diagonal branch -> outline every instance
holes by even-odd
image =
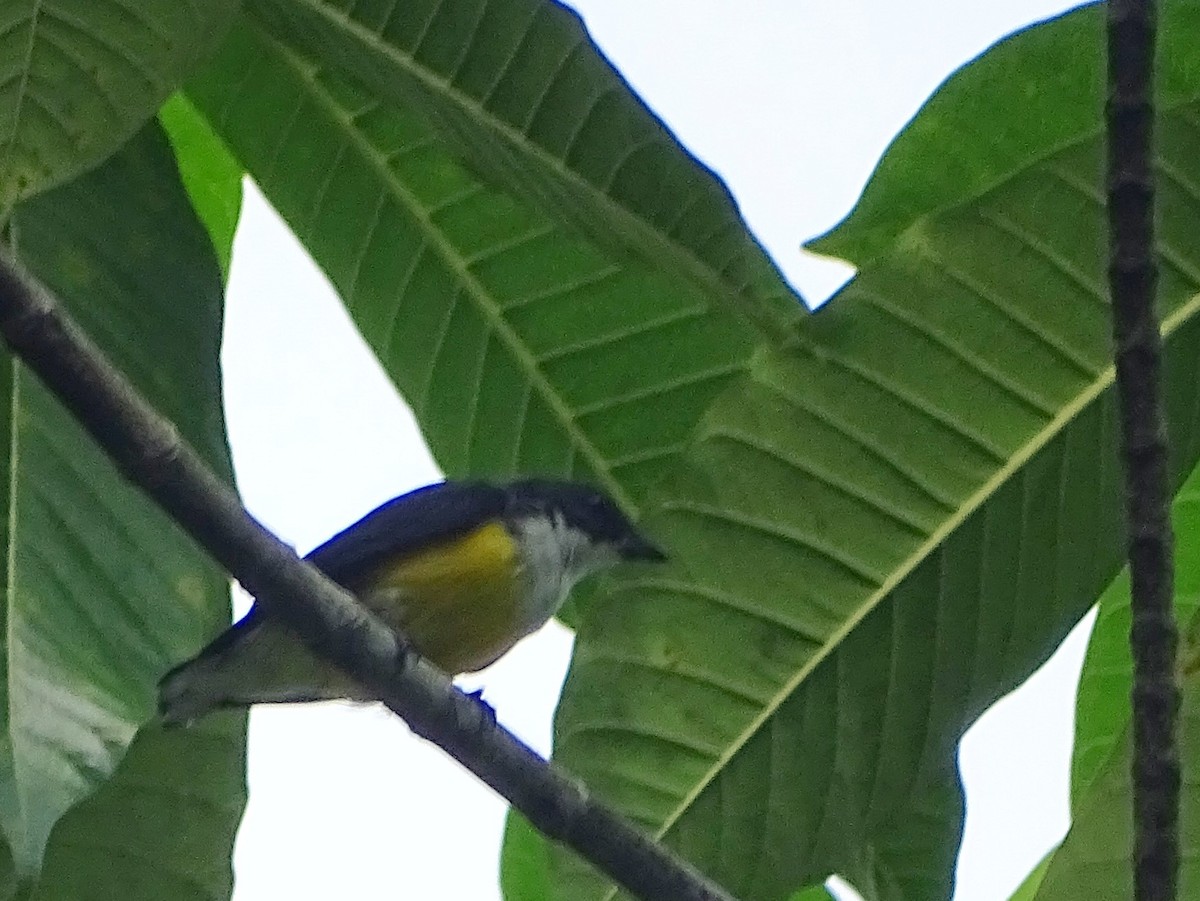
[[[66,315],[50,293],[0,251],[0,332],[13,350],[62,401],[132,482],[148,494],[275,616],[288,623],[308,645],[375,693],[419,735],[437,744],[513,804],[545,835],[567,844],[632,893],[649,901],[733,901],[732,897],[615,812],[591,799],[586,790],[498,725],[483,705],[454,688],[450,681],[339,587],[296,557],[295,553],[245,512],[234,493],[209,471],[167,420],[156,413]]]
[[[1109,280],[1113,303],[1116,374],[1125,469],[1132,612],[1131,648],[1134,661],[1133,705],[1134,885],[1137,901],[1171,901],[1175,898],[1179,856],[1178,818],[1180,767],[1175,732],[1181,696],[1174,671],[1178,635],[1172,608],[1174,594],[1168,456],[1161,387],[1161,339],[1153,305],[1157,275],[1154,253],[1154,188],[1151,155],[1154,120],[1153,73],[1156,27],[1155,0],[1111,0],[1108,9],[1108,205],[1110,236]]]

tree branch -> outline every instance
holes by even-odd
[[[449,679],[428,663],[341,588],[298,558],[293,551],[246,513],[235,494],[208,469],[167,420],[157,414],[66,315],[49,292],[0,251],[0,330],[11,348],[60,399],[116,463],[125,476],[160,505],[270,612],[292,627],[308,645],[382,698],[419,735],[437,744],[505,798],[547,836],[570,846],[630,892],[649,901],[733,901],[730,895],[615,812],[590,798],[585,788],[550,765],[496,722],[483,705],[454,688]]]
[[[1134,884],[1138,901],[1171,901],[1175,898],[1179,856],[1178,816],[1180,769],[1175,733],[1180,697],[1174,668],[1178,637],[1172,609],[1174,594],[1167,441],[1161,398],[1161,337],[1153,306],[1157,274],[1154,252],[1154,190],[1152,166],[1153,82],[1156,18],[1155,0],[1110,0],[1108,7],[1108,206],[1110,237],[1109,278],[1113,304],[1116,375],[1125,470],[1132,609],[1131,647],[1134,660],[1133,704]]]

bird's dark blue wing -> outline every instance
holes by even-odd
[[[338,583],[353,589],[355,579],[386,562],[464,534],[487,522],[500,518],[505,511],[506,491],[488,483],[447,481],[415,490],[385,503],[308,554],[305,559]]]

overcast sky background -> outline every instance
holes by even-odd
[[[588,0],[574,4],[607,54],[684,143],[728,182],[752,228],[810,302],[822,300],[846,278],[847,268],[802,255],[800,242],[831,227],[848,212],[888,142],[947,74],[1009,31],[1075,5],[1057,0],[911,0],[902,4],[882,0]],[[250,719],[250,802],[235,853],[236,901],[291,899],[495,899],[504,803],[436,749],[413,738],[400,722],[376,707],[325,704],[255,710]],[[251,511],[303,553],[386,499],[440,477],[406,408],[361,341],[327,282],[252,186],[248,186],[230,280],[224,360],[229,427],[239,485]],[[1025,688],[997,704],[966,737],[962,758],[968,798],[966,836],[959,869],[958,901],[1003,900],[1065,831],[1073,699],[1087,631],[1079,628],[1064,648]],[[545,753],[549,748],[550,718],[570,655],[570,633],[553,623],[468,685],[484,687],[502,722]]]

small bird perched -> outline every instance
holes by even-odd
[[[624,560],[663,561],[666,555],[642,536],[610,497],[586,485],[564,481],[524,480],[503,485],[452,481],[427,486],[387,502],[316,549],[305,558],[409,639],[418,652],[450,675],[479,670],[491,664],[556,613],[575,584],[586,575]],[[316,656],[285,626],[256,606],[190,660],[168,672],[159,684],[159,710],[165,724],[186,724],[214,708],[335,699],[373,701],[359,685]]]

